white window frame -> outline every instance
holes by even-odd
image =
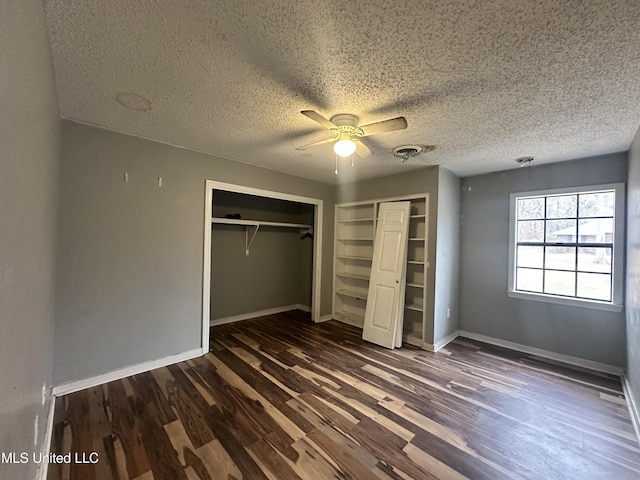
[[[509,297],[565,305],[620,312],[623,308],[624,250],[625,200],[625,183],[614,183],[606,184],[522,192],[515,192],[510,194],[509,224],[509,255],[508,288],[507,293]],[[539,293],[520,291],[516,290],[516,264],[515,260],[517,235],[516,206],[518,199],[523,197],[546,196],[565,194],[587,193],[602,190],[615,190],[614,237],[612,254],[613,258],[612,267],[612,302],[592,300]]]

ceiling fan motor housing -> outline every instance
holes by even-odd
[[[331,117],[330,122],[337,126],[346,126],[357,127],[359,120],[355,115],[342,113],[343,114],[337,114]]]
[[[329,120],[337,127],[330,129],[337,134],[347,138],[353,136],[362,136],[364,133],[362,129],[358,127],[359,118],[355,116],[350,114],[336,114]]]

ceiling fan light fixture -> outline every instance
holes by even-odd
[[[334,143],[334,152],[338,155],[342,157],[347,157],[352,156],[356,149],[356,145],[354,141],[348,138],[344,138]]]

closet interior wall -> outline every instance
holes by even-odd
[[[215,324],[232,317],[299,304],[310,309],[312,300],[313,250],[313,238],[301,239],[303,228],[286,228],[261,225],[249,249],[249,256],[245,253],[247,227],[251,238],[255,227],[213,223],[212,228],[211,255],[211,321]],[[220,218],[235,214],[240,215],[242,220],[251,220],[314,225],[314,205],[221,190],[213,190],[213,217]]]

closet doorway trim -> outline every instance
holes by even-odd
[[[322,241],[323,200],[314,198],[255,188],[246,186],[227,183],[210,180],[205,180],[204,236],[204,262],[203,267],[202,342],[203,353],[208,353],[210,320],[211,256],[211,227],[213,191],[220,190],[313,205],[314,206],[313,239],[312,296],[311,314],[312,322],[320,322],[320,300]]]

